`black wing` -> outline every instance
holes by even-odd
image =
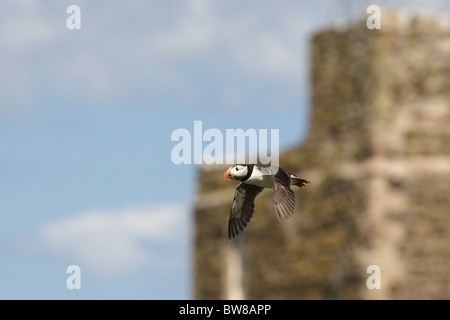
[[[229,239],[236,237],[239,233],[241,231],[246,227],[250,220],[254,211],[254,200],[259,193],[263,190],[263,188],[249,184],[241,183],[236,189],[230,214],[229,222],[228,227],[228,233]]]
[[[274,203],[276,212],[278,217],[279,222],[282,218],[286,220],[294,214],[295,204],[295,196],[293,192],[290,187],[291,179],[289,174],[280,168],[275,174],[270,176],[273,188],[274,189],[273,198]]]

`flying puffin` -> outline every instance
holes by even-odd
[[[278,167],[260,164],[237,164],[227,169],[223,175],[224,181],[239,180],[243,182],[237,186],[235,193],[229,219],[228,230],[228,235],[230,240],[235,237],[246,227],[250,220],[254,211],[254,200],[259,193],[265,188],[274,188],[273,199],[278,218],[278,222],[282,218],[286,220],[294,214],[295,198],[294,193],[290,186],[294,185],[301,188],[310,182],[284,170]]]

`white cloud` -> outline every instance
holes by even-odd
[[[180,267],[180,260],[187,256],[189,237],[189,224],[188,209],[180,206],[162,206],[156,207],[149,206],[138,208],[126,208],[118,210],[94,210],[81,213],[59,221],[50,222],[38,228],[31,240],[35,251],[47,256],[55,257],[63,260],[69,264],[79,265],[83,272],[101,280],[108,280],[129,275],[142,270],[165,270]]]
[[[149,101],[148,105],[158,106],[149,99],[173,96],[189,101],[191,105],[211,104],[228,108],[252,105],[272,107],[299,101],[299,88],[306,86],[309,42],[311,31],[350,12],[357,12],[359,17],[365,15],[364,5],[352,1],[350,8],[326,0],[307,3],[294,0],[276,1],[200,0],[174,1],[167,0],[153,1],[137,0],[131,5],[127,2],[104,2],[77,0],[81,10],[81,31],[68,31],[65,22],[67,18],[66,8],[72,1],[43,0],[39,1],[13,0],[0,2],[0,67],[2,74],[0,81],[0,94],[4,102],[0,106],[0,115],[36,106],[43,91],[73,99],[80,95],[84,99],[98,99],[109,104],[137,99]],[[218,80],[216,90],[209,96],[204,81],[192,81],[197,72],[209,75],[205,79]],[[441,6],[437,0],[430,6],[429,1],[414,1],[437,10]],[[400,6],[412,6],[402,1]],[[393,3],[387,0],[381,3]]]
[[[215,94],[221,105],[227,105],[237,99],[247,99],[253,90],[266,81],[277,83],[270,92],[264,88],[258,90],[268,95],[279,90],[296,90],[300,84],[303,54],[301,38],[311,22],[304,10],[305,5],[291,0],[287,6],[269,2],[262,3],[255,8],[251,3],[193,0],[182,2],[152,1],[137,1],[131,7],[127,2],[113,4],[78,0],[81,11],[81,31],[68,31],[64,22],[68,16],[65,9],[71,2],[42,1],[37,2],[19,1],[1,2],[0,7],[0,67],[7,80],[0,80],[0,93],[9,103],[2,108],[25,108],[37,103],[40,92],[45,91],[70,98],[78,96],[103,100],[107,102],[124,101],[137,97],[147,99],[157,95],[179,95],[183,99],[193,98],[198,102],[205,98],[204,83],[190,81],[196,72],[208,73],[210,77],[220,79],[221,91]],[[228,96],[231,91],[234,98],[230,101]]]

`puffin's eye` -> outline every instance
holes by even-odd
[[[236,167],[236,171],[239,171],[239,168]]]

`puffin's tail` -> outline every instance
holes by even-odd
[[[292,179],[294,183],[291,185],[294,185],[300,188],[301,188],[307,184],[311,183],[310,182],[310,181],[303,179],[297,177],[291,176],[291,180]]]

